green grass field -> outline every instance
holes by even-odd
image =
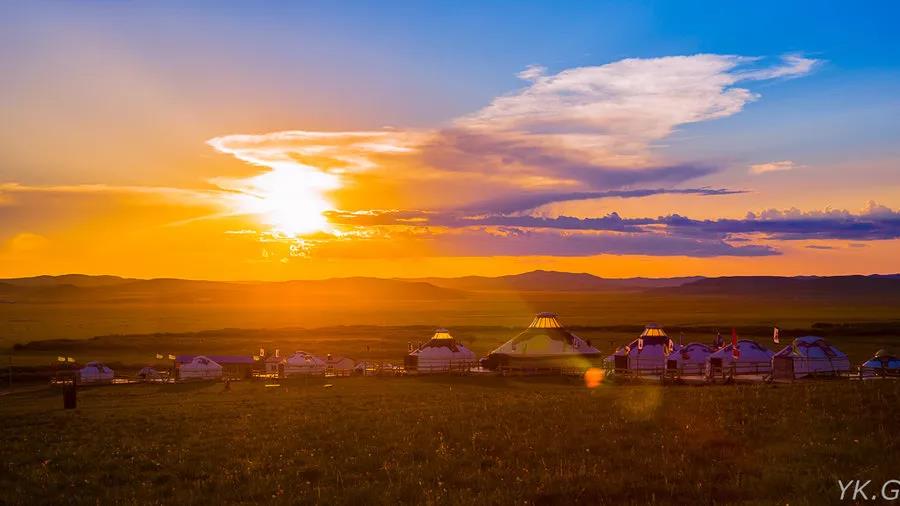
[[[282,381],[280,387],[266,388],[262,382],[234,383],[227,393],[222,383],[93,387],[80,390],[78,410],[63,411],[60,392],[46,388],[0,396],[0,503],[149,504],[271,503],[378,504],[412,503],[469,504],[527,503],[544,504],[748,503],[753,504],[822,504],[839,502],[838,479],[896,479],[900,470],[900,434],[897,429],[900,381],[833,381],[772,385],[687,386],[605,385],[589,391],[578,378],[433,377],[429,378],[358,378]]]

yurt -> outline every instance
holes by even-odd
[[[199,380],[218,379],[222,377],[223,373],[223,367],[211,359],[205,356],[199,355],[192,357],[189,361],[181,362],[176,361],[176,378],[181,381],[188,380]]]
[[[279,377],[283,375],[285,360],[285,358],[275,355],[264,358],[264,374],[269,377]]]
[[[440,373],[468,371],[478,363],[474,353],[450,335],[448,329],[438,328],[431,339],[409,353],[404,360],[404,365],[407,372],[422,373]]]
[[[143,368],[138,372],[137,377],[138,381],[151,382],[164,382],[168,377],[168,373],[160,371],[148,366]]]
[[[678,376],[702,376],[705,374],[707,358],[717,350],[708,344],[693,342],[680,347],[676,347],[668,356],[667,361],[667,372],[673,373]]]
[[[849,373],[850,369],[850,361],[845,354],[822,338],[815,336],[807,336],[794,339],[791,345],[785,347],[774,355],[772,361],[772,374],[774,379],[795,379],[810,376],[834,376]]]
[[[900,357],[890,353],[885,350],[879,350],[874,357],[863,363],[860,367],[860,374],[863,378],[880,377],[900,377]]]
[[[586,341],[564,328],[555,313],[538,313],[528,328],[490,353],[481,363],[486,368],[491,370],[516,371],[531,373],[556,373],[566,371],[581,372],[599,364],[601,360],[601,353]]]
[[[283,372],[284,376],[301,375],[322,375],[325,373],[326,365],[325,361],[320,358],[303,351],[297,351],[285,360],[283,366]]]
[[[706,377],[710,380],[731,378],[738,376],[743,376],[749,379],[763,379],[771,373],[773,352],[750,339],[741,339],[737,341],[739,357],[735,359],[732,344],[728,344],[708,356],[706,367]]]
[[[352,374],[356,364],[354,360],[345,357],[335,356],[328,354],[325,361],[325,376],[348,376]]]
[[[111,383],[114,377],[114,371],[100,362],[88,362],[85,366],[78,371],[78,384],[92,384]]]
[[[636,376],[662,376],[666,370],[667,358],[673,345],[672,341],[657,323],[649,323],[639,337],[627,345],[620,348],[611,356],[606,359],[607,369],[612,369],[617,374]]]

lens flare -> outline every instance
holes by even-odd
[[[587,369],[584,375],[584,379],[586,387],[592,389],[598,387],[603,381],[604,377],[604,373],[601,369],[594,367]]]

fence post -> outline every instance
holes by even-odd
[[[77,372],[71,374],[71,383],[65,383],[63,387],[63,399],[64,409],[75,409],[77,406]]]

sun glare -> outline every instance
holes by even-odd
[[[272,171],[256,176],[245,181],[237,198],[238,211],[243,214],[256,215],[262,223],[271,227],[272,231],[294,236],[321,231],[329,231],[331,228],[323,213],[333,207],[326,197],[326,193],[339,187],[338,177],[312,168],[307,170],[299,169],[294,163],[287,167],[275,167]]]

